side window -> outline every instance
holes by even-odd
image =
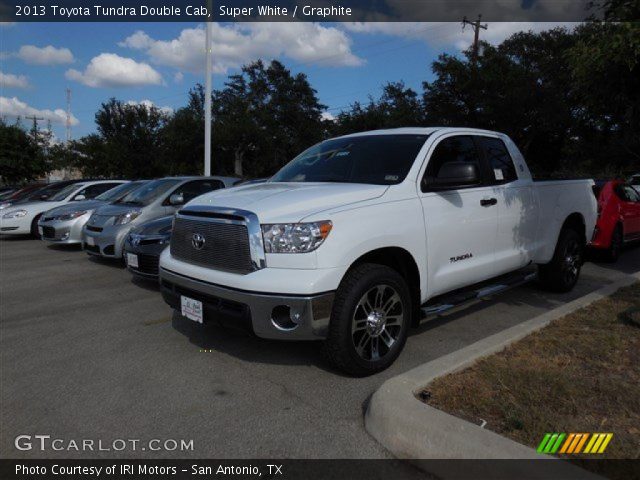
[[[625,193],[626,198],[625,200],[629,202],[640,202],[640,194],[632,187],[628,185],[625,185],[622,187]]]
[[[478,173],[481,176],[482,169],[479,155],[475,144],[471,136],[453,136],[440,141],[436,146],[430,158],[422,183],[423,190],[431,184],[435,184],[438,176],[443,170],[443,166],[449,163],[468,164],[475,165]]]
[[[207,192],[219,189],[224,187],[223,183],[217,180],[198,180],[196,181],[189,182],[178,188],[174,193],[183,195],[184,203],[186,203],[194,198]]]
[[[85,197],[85,199],[92,199],[101,194],[119,185],[119,183],[105,183],[99,184],[91,185],[83,189],[74,196],[74,199],[81,195]]]
[[[483,137],[476,137],[488,163],[493,181],[497,183],[506,183],[517,180],[517,173],[512,159],[503,141],[497,138]]]

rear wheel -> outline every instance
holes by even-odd
[[[572,228],[563,228],[560,235],[552,260],[547,264],[543,265],[539,265],[538,272],[539,280],[543,287],[549,290],[557,292],[567,292],[573,289],[578,280],[584,257],[584,241],[582,236]]]
[[[41,237],[38,230],[38,222],[42,215],[42,214],[36,216],[33,220],[31,224],[30,231],[31,236],[37,239],[41,239]]]
[[[621,252],[623,244],[623,234],[621,225],[617,225],[612,235],[610,247],[606,250],[605,255],[606,260],[613,263],[617,262]]]
[[[405,344],[411,319],[411,303],[409,290],[405,281],[399,273],[386,266],[374,264],[363,264],[355,268],[346,275],[336,293],[331,318],[328,336],[323,347],[329,362],[342,371],[355,376],[363,376],[370,375],[385,369],[392,364],[399,355]]]

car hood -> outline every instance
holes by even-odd
[[[87,200],[85,201],[81,201],[71,202],[55,208],[51,209],[47,211],[47,215],[53,214],[54,215],[61,215],[71,213],[77,211],[84,210],[91,211],[105,204],[104,202],[99,200]]]
[[[146,236],[167,235],[171,233],[172,226],[173,216],[167,216],[144,223],[132,229],[132,233],[134,233],[142,236]]]
[[[185,207],[207,206],[247,210],[256,213],[262,223],[287,222],[296,222],[312,214],[326,210],[368,200],[382,196],[389,187],[384,185],[337,183],[269,183],[241,186],[226,190],[220,190],[202,195],[188,203]]]
[[[95,215],[110,217],[117,216],[128,212],[132,210],[142,210],[145,208],[142,206],[138,206],[126,204],[107,204],[102,206],[101,206],[95,211]]]

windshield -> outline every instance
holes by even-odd
[[[178,179],[161,179],[157,180],[151,181],[139,188],[134,190],[124,197],[115,202],[121,204],[129,204],[141,206],[148,205],[170,189],[182,181]]]
[[[333,139],[318,144],[303,152],[284,167],[269,181],[273,182],[327,182],[360,183],[386,185],[397,184],[404,180],[419,151],[427,139],[427,135],[393,134],[389,135],[370,135]]]
[[[117,186],[95,197],[95,201],[96,200],[102,201],[110,203],[118,200],[122,198],[129,193],[136,189],[140,187],[144,182],[129,182]]]
[[[69,185],[47,199],[47,201],[59,201],[63,200],[72,193],[77,190],[83,187],[85,185],[81,184],[74,183]]]

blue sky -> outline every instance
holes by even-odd
[[[19,115],[37,115],[51,120],[57,138],[65,139],[64,113],[66,88],[72,89],[73,139],[95,131],[94,115],[101,102],[113,97],[126,101],[150,101],[157,106],[175,110],[185,104],[187,91],[198,82],[204,83],[204,31],[202,25],[183,23],[17,23],[0,27],[0,114],[11,122]],[[294,72],[305,72],[323,104],[329,106],[328,113],[334,115],[356,100],[366,101],[368,95],[378,96],[385,82],[402,80],[409,86],[420,92],[422,81],[432,79],[430,64],[442,52],[457,54],[472,41],[472,30],[463,31],[458,23],[385,23],[351,24],[273,23],[250,24],[214,24],[214,88],[221,87],[227,76],[237,72],[240,65],[259,58],[266,60],[277,58]],[[497,42],[517,30],[541,30],[555,25],[548,24],[493,23],[483,34],[488,41]]]

